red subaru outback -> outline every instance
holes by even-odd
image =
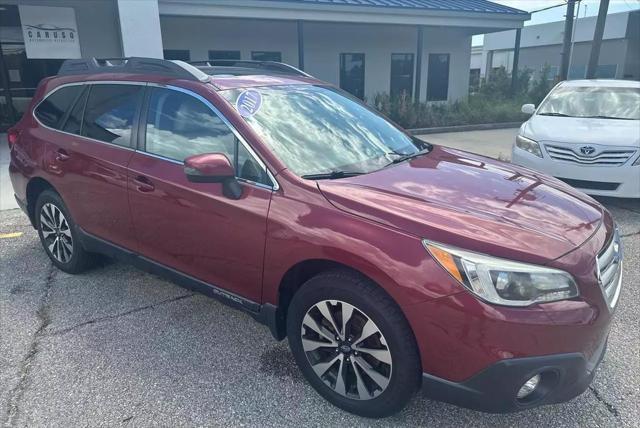
[[[96,253],[117,257],[235,306],[268,326],[277,340],[287,337],[294,356],[307,381],[332,404],[362,416],[381,417],[399,411],[420,387],[429,397],[482,411],[505,412],[569,400],[586,390],[604,353],[611,320],[621,289],[621,244],[610,214],[597,202],[557,180],[523,168],[417,140],[351,96],[296,69],[277,63],[241,62],[224,66],[132,58],[121,61],[74,60],[65,62],[58,76],[43,80],[23,119],[7,134],[11,148],[10,174],[16,198],[36,229],[49,258],[59,269],[76,274],[87,268]]]

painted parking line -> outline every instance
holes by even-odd
[[[0,239],[16,238],[21,236],[24,234],[21,232],[13,232],[11,233],[0,233]]]

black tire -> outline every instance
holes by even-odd
[[[347,411],[364,417],[379,418],[390,416],[404,408],[418,389],[421,382],[421,365],[416,342],[412,331],[399,307],[383,290],[367,278],[346,270],[334,270],[317,275],[306,282],[294,296],[288,309],[287,324],[287,332],[289,344],[297,363],[306,379],[320,395],[336,406]],[[353,393],[341,394],[334,390],[341,368],[331,368],[337,374],[333,386],[325,382],[314,370],[303,347],[302,333],[310,331],[303,324],[304,316],[311,310],[310,314],[318,314],[313,306],[326,300],[339,301],[336,311],[340,311],[344,302],[355,307],[359,313],[374,323],[386,343],[387,350],[391,356],[388,383],[374,398],[359,399],[360,391],[356,390],[358,397],[354,398]],[[355,370],[357,353],[343,355],[345,361],[353,360],[343,376],[346,386],[351,375],[351,388],[346,387],[347,391],[354,391],[355,371],[359,371],[361,379],[363,370]],[[348,335],[346,327],[340,326],[342,316],[337,314],[338,320],[330,330],[343,329],[345,341]],[[343,353],[342,347],[326,350],[331,360],[331,352]]]
[[[85,251],[80,241],[76,225],[67,208],[59,194],[52,190],[44,190],[38,197],[36,201],[34,216],[39,237],[45,251],[55,266],[65,272],[72,274],[77,274],[83,272],[92,265],[94,260],[93,255]],[[66,234],[57,229],[51,234],[51,229],[46,226],[41,219],[42,212],[45,205],[49,211],[53,206],[63,214],[68,228],[62,229],[69,234]],[[50,249],[52,237],[65,241],[72,249],[69,257],[56,256],[62,248],[59,251],[55,245],[53,251]]]

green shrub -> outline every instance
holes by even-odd
[[[481,94],[470,95],[467,99],[448,104],[444,103],[415,103],[408,97],[391,98],[386,94],[377,94],[374,99],[374,107],[397,123],[406,128],[420,128],[474,124],[524,121],[528,117],[521,113],[520,109],[523,103],[522,99],[497,99]]]
[[[376,94],[373,100],[374,107],[400,125],[406,128],[421,128],[489,123],[523,122],[529,117],[521,112],[521,106],[526,103],[532,103],[539,104],[551,88],[553,82],[548,81],[549,68],[545,67],[536,78],[532,79],[533,71],[526,69],[520,71],[513,92],[511,86],[511,78],[503,67],[493,71],[490,79],[484,83],[477,92],[469,95],[466,99],[450,103],[437,103],[415,102],[405,94],[398,97],[391,97],[385,93]]]

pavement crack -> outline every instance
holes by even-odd
[[[640,214],[640,210],[635,209],[624,206],[619,205],[612,203],[608,204],[616,208],[632,212],[638,214]]]
[[[622,238],[626,238],[638,235],[640,235],[640,231],[638,231],[636,232],[630,233],[622,235],[619,236]]]
[[[619,412],[615,406],[607,401],[604,397],[601,396],[599,392],[595,387],[589,385],[589,389],[593,394],[597,400],[603,404],[608,411],[610,413],[617,418],[621,417],[620,416]]]
[[[159,306],[165,305],[171,303],[191,297],[198,293],[189,293],[189,294],[178,296],[174,298],[164,300],[151,304],[136,308],[120,313],[97,318],[86,321],[63,329],[48,333],[47,336],[60,336],[83,327],[95,324],[109,321],[150,309],[154,309]]]
[[[36,312],[36,316],[38,320],[38,326],[29,345],[27,352],[20,366],[18,384],[10,391],[8,405],[3,425],[8,426],[12,426],[18,415],[20,408],[20,404],[26,388],[33,363],[39,350],[39,342],[43,332],[50,323],[49,306],[49,298],[52,286],[57,273],[55,266],[51,263],[46,277],[43,289]]]

